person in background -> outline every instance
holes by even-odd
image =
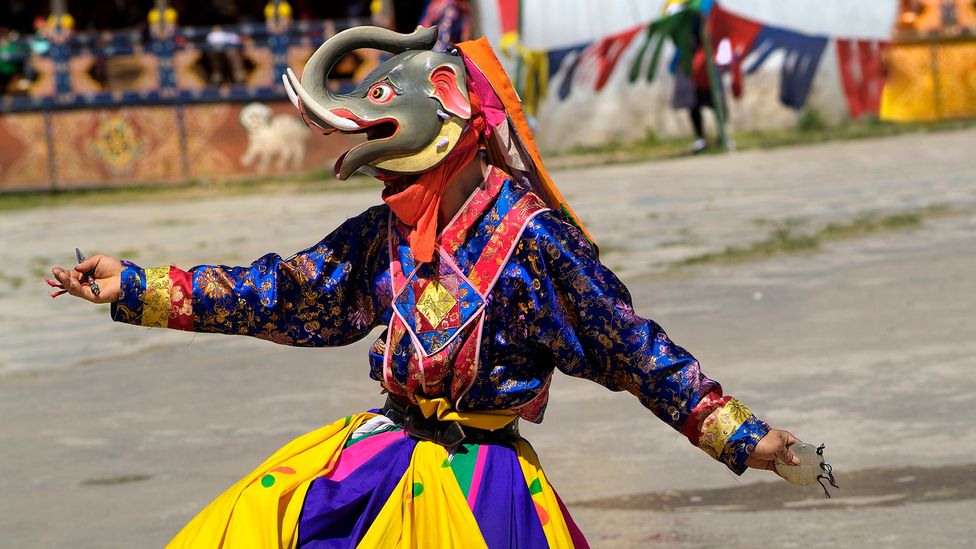
[[[206,53],[209,69],[208,80],[211,85],[220,85],[228,81],[233,84],[241,84],[245,82],[247,74],[245,68],[242,52],[243,46],[241,36],[235,32],[215,25],[206,36],[207,49]],[[211,9],[214,19],[221,25],[232,25],[240,22],[241,13],[236,3],[226,0],[211,0]]]
[[[29,51],[26,45],[20,41],[20,35],[17,31],[0,28],[0,93],[25,93],[31,82],[24,77],[26,63],[24,57]]]
[[[438,40],[434,47],[438,50],[444,50],[451,44],[463,42],[472,38],[472,33],[470,9],[467,0],[430,0],[420,21],[420,25],[424,27],[438,27]]]
[[[707,62],[702,34],[702,22],[699,17],[695,17],[693,25],[691,74],[687,74],[682,70],[679,56],[676,56],[672,64],[672,71],[675,81],[672,107],[677,110],[687,109],[696,138],[691,149],[692,153],[697,154],[707,149],[709,145],[704,128],[702,109],[709,107],[718,118]],[[731,45],[726,39],[718,44],[714,64],[719,77],[730,68],[732,60]],[[664,15],[669,15],[686,8],[683,3],[676,2],[667,4]],[[728,110],[725,100],[724,85],[720,82],[719,89],[721,93],[722,111],[727,120]]]

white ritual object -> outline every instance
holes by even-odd
[[[837,488],[833,475],[831,466],[825,462],[823,455],[824,445],[818,447],[807,443],[798,442],[790,446],[790,450],[800,459],[799,465],[789,465],[777,458],[774,463],[776,473],[790,483],[801,486],[807,486],[817,483],[824,489],[825,495],[829,500],[830,495],[823,481],[827,481],[831,486]]]

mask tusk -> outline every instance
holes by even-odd
[[[286,93],[291,103],[301,112],[301,109],[298,96],[294,90],[291,86],[290,82],[286,74],[282,74],[281,78],[283,82]]]
[[[348,119],[337,116],[327,109],[323,107],[303,88],[292,70],[288,68],[286,74],[288,80],[293,91],[297,93],[298,97],[303,105],[315,115],[331,126],[341,131],[345,131],[349,132],[361,129],[358,124]]]

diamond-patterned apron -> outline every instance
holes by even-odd
[[[535,194],[525,193],[513,203],[498,197],[507,175],[494,169],[483,189],[477,190],[458,215],[440,235],[434,261],[427,263],[416,263],[405,238],[406,230],[391,214],[389,237],[390,266],[393,289],[393,310],[384,357],[384,386],[392,394],[417,402],[417,396],[428,398],[448,398],[460,411],[460,401],[474,382],[478,368],[479,350],[484,320],[486,299],[500,275],[529,220],[547,208]],[[452,255],[472,232],[484,229],[484,224],[489,224],[490,232],[482,252],[468,273],[462,272]],[[532,414],[544,403],[546,390],[536,399],[522,407]],[[482,217],[493,206],[493,211]]]

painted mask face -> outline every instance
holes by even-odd
[[[358,170],[373,175],[380,170],[394,174],[414,174],[424,172],[437,165],[454,149],[471,114],[463,61],[459,56],[431,51],[437,37],[437,28],[420,29],[410,34],[401,34],[378,27],[356,27],[344,31],[326,41],[312,56],[306,65],[300,83],[290,68],[283,78],[286,90],[292,102],[310,126],[326,135],[335,132],[365,134],[368,140],[344,153],[335,164],[335,175],[343,181]],[[358,48],[372,48],[396,54],[368,75],[356,89],[347,94],[334,94],[327,85],[328,73],[344,55]]]

